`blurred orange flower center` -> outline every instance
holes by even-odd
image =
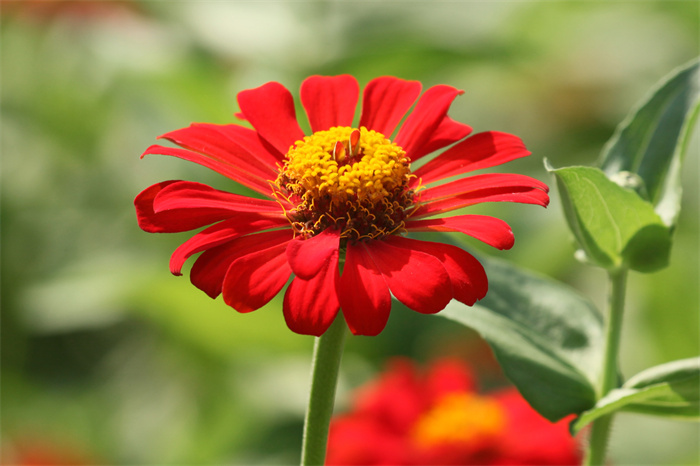
[[[465,447],[476,447],[501,433],[505,426],[505,415],[499,403],[495,400],[470,393],[450,393],[441,398],[432,408],[422,415],[413,428],[412,435],[417,445],[421,447],[429,447],[449,445],[457,445]]]
[[[286,214],[297,234],[312,236],[330,227],[340,229],[341,237],[353,240],[372,239],[399,232],[403,229],[407,209],[413,205],[413,191],[408,188],[408,182],[411,177],[410,163],[403,149],[387,139],[380,133],[364,128],[334,127],[328,130],[316,132],[296,142],[289,150],[274,187],[276,195],[282,196],[297,207]]]

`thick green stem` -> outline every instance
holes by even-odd
[[[342,356],[346,332],[346,324],[340,312],[334,322],[324,334],[316,339],[313,354],[311,387],[304,427],[301,462],[302,466],[323,465],[325,461],[329,424],[333,411],[339,368]]]
[[[622,269],[609,273],[610,287],[608,304],[609,310],[606,325],[606,338],[603,365],[603,371],[597,395],[599,399],[618,386],[618,359],[623,316],[627,273],[627,268]],[[588,452],[584,464],[588,466],[600,465],[604,464],[607,446],[613,414],[609,414],[594,421],[591,429]]]

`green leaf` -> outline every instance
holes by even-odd
[[[579,413],[594,406],[596,398],[593,381],[597,379],[601,360],[602,334],[602,319],[592,304],[565,285],[523,270],[502,261],[481,259],[489,278],[489,292],[484,299],[472,307],[453,301],[439,314],[476,330],[490,344],[506,375],[515,385],[528,402],[547,419],[555,421],[571,413]]]
[[[618,127],[616,131],[603,150],[599,164],[609,178],[616,179],[620,173],[625,177],[629,173],[637,175],[641,184],[640,189],[654,206],[666,225],[674,225],[680,209],[680,183],[681,165],[700,107],[700,82],[699,61],[695,60],[689,64],[676,70],[658,84],[636,109],[632,111]]]
[[[571,426],[574,433],[599,417],[618,411],[641,413],[682,420],[700,420],[700,358],[691,358],[676,361],[651,368],[640,373],[628,380],[621,388],[612,390],[596,404],[594,408],[582,414]]]
[[[663,222],[650,203],[646,202],[633,190],[627,189],[608,179],[600,169],[591,167],[570,167],[555,169],[548,165],[548,170],[555,174],[567,222],[588,260],[595,264],[608,269],[616,269],[623,266],[642,272],[651,272],[665,267],[668,263],[671,245],[671,231]]]

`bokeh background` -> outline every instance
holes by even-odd
[[[352,2],[26,1],[1,3],[2,305],[2,442],[4,462],[28,452],[52,456],[56,464],[290,464],[297,463],[313,338],[290,333],[281,316],[281,299],[250,315],[241,315],[168,272],[168,256],[188,235],[148,235],[137,228],[132,202],[138,191],[159,180],[189,179],[236,191],[230,180],[193,164],[169,157],[138,158],[158,135],[194,122],[234,122],[237,92],[274,79],[295,92],[307,75],[351,73],[364,85],[370,78],[387,74],[423,81],[425,88],[442,82],[467,91],[452,106],[451,117],[472,125],[476,131],[499,130],[521,135],[534,155],[504,167],[552,182],[541,163],[546,156],[553,165],[593,164],[617,124],[660,78],[700,53],[700,4],[695,1],[645,1]],[[698,139],[696,135],[685,163],[683,206],[669,269],[649,275],[631,275],[621,361],[626,376],[655,364],[699,354],[698,243]],[[424,362],[446,354],[463,357],[479,370],[485,387],[505,384],[487,348],[473,333],[440,317],[422,316],[396,306],[385,332],[376,338],[349,337],[343,364],[337,406],[344,408],[350,390],[373,376],[390,356],[405,355]],[[517,238],[514,250],[499,254],[474,242],[464,244],[474,252],[496,255],[568,283],[604,307],[606,274],[577,263],[555,190],[550,208],[503,204],[471,209],[498,215],[511,223]],[[614,464],[698,464],[698,426],[623,414],[616,421],[610,453]]]

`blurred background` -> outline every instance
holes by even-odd
[[[1,22],[2,286],[2,449],[6,464],[37,456],[55,464],[295,464],[298,460],[313,338],[291,333],[283,322],[280,299],[253,314],[241,315],[168,272],[169,255],[189,234],[151,235],[138,229],[133,209],[133,196],[150,184],[171,178],[199,181],[230,191],[238,188],[228,180],[199,166],[169,157],[138,158],[158,135],[196,122],[233,123],[237,92],[272,80],[284,83],[295,95],[307,75],[353,73],[363,85],[373,77],[386,74],[422,81],[425,88],[442,82],[467,91],[452,105],[451,116],[480,130],[500,130],[522,136],[534,156],[508,164],[503,170],[526,173],[552,183],[541,162],[546,156],[553,165],[593,164],[617,124],[660,78],[700,53],[700,3],[662,0],[638,2],[349,2],[219,2],[3,1]],[[649,366],[699,354],[698,243],[698,136],[686,158],[683,206],[669,269],[649,275],[631,274],[621,364],[627,377]],[[343,362],[337,406],[346,407],[349,391],[373,376],[390,356],[406,355],[423,362],[444,355],[459,355],[476,367],[486,388],[505,384],[487,348],[473,333],[445,319],[415,314],[396,305],[386,330],[378,338],[349,337]],[[466,249],[499,256],[568,283],[604,307],[606,274],[578,263],[555,191],[549,209],[518,205],[486,205],[471,212],[488,212],[509,221],[516,235],[516,247],[502,254],[463,239]],[[698,426],[620,414],[614,428],[610,456],[614,464],[698,464]]]

